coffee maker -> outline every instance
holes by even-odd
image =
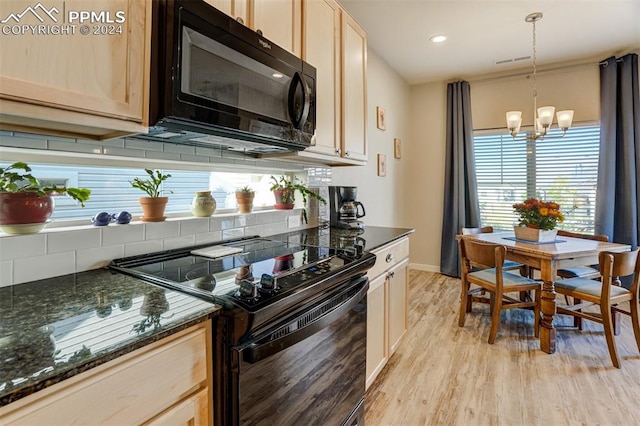
[[[352,229],[359,230],[364,229],[364,223],[358,219],[365,216],[365,209],[361,202],[356,201],[357,193],[357,188],[353,186],[329,186],[330,210],[330,226],[335,228],[346,229]]]

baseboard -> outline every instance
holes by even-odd
[[[411,269],[430,272],[440,273],[440,268],[439,266],[431,265],[424,264],[410,263],[408,267],[411,271]]]

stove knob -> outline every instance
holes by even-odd
[[[253,284],[253,282],[249,280],[242,280],[240,284],[239,295],[240,297],[245,298],[255,298],[259,295],[258,294],[257,286]]]
[[[275,276],[269,275],[271,274],[263,273],[260,282],[262,288],[266,290],[274,290],[276,287],[276,281],[274,277]]]

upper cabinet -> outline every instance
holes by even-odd
[[[95,139],[105,139],[130,134],[146,132],[148,123],[148,103],[151,24],[151,2],[144,0],[55,0],[33,6],[33,2],[0,2],[0,16],[7,21],[2,36],[3,59],[0,63],[0,129],[62,135]]]
[[[302,58],[316,68],[316,126],[315,145],[299,152],[285,154],[279,158],[337,166],[346,165],[365,165],[367,160],[366,117],[366,71],[367,53],[366,32],[340,6],[335,0],[302,0]]]
[[[252,29],[260,33],[266,38],[299,57],[301,52],[301,0],[204,0],[208,3]]]
[[[363,161],[367,161],[366,124],[367,91],[366,72],[367,55],[366,32],[347,14],[343,12],[342,21],[342,109],[343,113],[342,152],[343,156],[350,159]]]

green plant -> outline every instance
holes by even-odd
[[[135,178],[130,183],[132,187],[139,189],[146,193],[149,197],[154,198],[160,197],[161,190],[160,189],[160,185],[169,178],[171,177],[171,174],[164,174],[157,170],[145,169],[145,172],[150,176],[147,179]],[[173,191],[167,191],[171,193]]]
[[[521,203],[517,203],[513,205],[514,211],[520,215],[519,225],[546,230],[553,230],[560,223],[564,221],[564,215],[560,210],[560,206],[556,203],[551,201],[547,202],[541,201],[535,198],[530,198]]]
[[[303,204],[306,205],[307,197],[315,198],[324,204],[326,204],[326,200],[318,194],[310,190],[302,181],[295,177],[289,178],[282,176],[279,179],[272,175],[270,178],[272,182],[270,189],[271,191],[280,190],[287,191],[283,194],[282,201],[286,204],[291,204],[295,203],[295,192],[298,191],[302,198]],[[308,223],[306,209],[303,207],[303,219],[304,223]]]
[[[46,185],[42,184],[30,173],[32,170],[25,162],[16,162],[5,168],[0,168],[0,192],[18,193],[25,192],[34,192],[41,196],[51,195],[51,193],[62,194],[67,194],[73,199],[80,202],[81,206],[84,207],[84,202],[89,199],[91,192],[88,188],[76,188],[54,185]]]
[[[245,186],[236,190],[236,193],[245,194],[253,194],[254,192],[255,191],[248,186]]]

